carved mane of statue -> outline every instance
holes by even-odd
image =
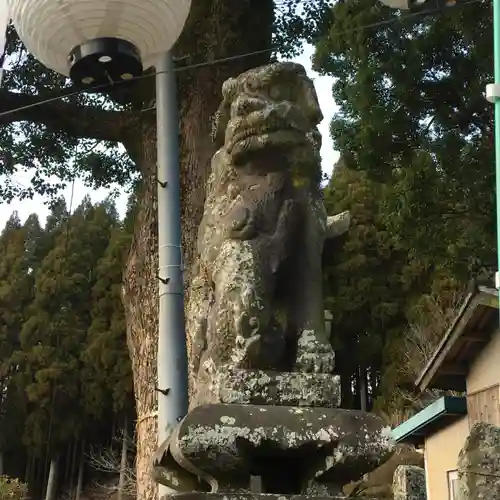
[[[233,368],[331,373],[334,367],[334,354],[325,331],[321,260],[325,239],[344,233],[349,227],[349,214],[328,218],[323,204],[320,186],[321,170],[319,153],[321,137],[317,128],[322,116],[314,86],[302,66],[292,63],[276,63],[251,70],[223,83],[223,100],[215,117],[213,137],[218,149],[212,160],[203,218],[199,229],[197,262],[193,271],[186,312],[192,395],[197,395],[219,372]]]

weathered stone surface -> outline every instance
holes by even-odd
[[[189,493],[178,493],[166,496],[172,500],[330,500],[345,499],[345,496],[331,497],[333,496],[293,495],[274,494],[256,493],[213,493],[191,492]],[[363,500],[370,500],[368,497]]]
[[[408,465],[399,465],[394,473],[393,484],[393,490],[394,500],[426,500],[426,491],[425,470],[420,467]]]
[[[486,423],[478,423],[473,426],[462,450],[459,455],[458,465],[460,498],[464,500],[498,500],[500,496],[500,428]]]
[[[196,262],[192,269],[186,312],[186,321],[190,366],[190,412],[179,424],[168,429],[169,436],[155,458],[153,467],[156,481],[180,492],[198,491],[172,497],[189,500],[289,500],[335,498],[342,490],[342,486],[380,465],[393,452],[389,428],[374,414],[337,409],[340,397],[339,377],[333,376],[335,358],[326,327],[322,291],[322,255],[326,243],[346,233],[350,224],[349,212],[327,217],[321,192],[320,137],[317,126],[322,116],[314,86],[302,66],[292,63],[274,63],[247,72],[224,83],[222,102],[215,119],[213,136],[218,149],[212,160],[203,217],[199,230]]]
[[[237,404],[274,405],[281,406],[334,407],[340,407],[340,377],[328,374],[316,374],[297,372],[276,372],[253,370],[242,370],[234,369],[218,374],[216,379],[207,387],[198,393],[198,404],[216,403]]]
[[[402,465],[416,466],[420,468],[424,468],[424,455],[411,446],[403,444],[396,445],[394,454],[384,463],[374,470],[365,474],[359,481],[352,482],[344,486],[343,491],[346,496],[373,497],[386,500],[393,500],[393,482],[396,469]]]
[[[196,475],[212,486],[213,493],[221,488],[216,484],[228,477],[241,479],[241,485],[249,482],[250,475],[261,477],[267,491],[273,493],[302,493],[311,479],[340,486],[359,477],[377,466],[389,456],[394,445],[390,439],[390,430],[376,415],[351,410],[245,405],[219,405],[202,405],[190,412],[178,426],[172,436],[169,447],[171,455],[180,466]]]
[[[197,260],[188,293],[186,320],[192,377],[191,391],[205,390],[218,374],[230,368],[331,373],[334,367],[334,354],[326,334],[321,285],[322,281],[321,256],[325,239],[345,233],[350,221],[348,213],[328,219],[319,187],[321,172],[319,151],[321,139],[317,126],[322,116],[314,86],[302,66],[292,63],[274,63],[247,72],[226,82],[223,87],[223,100],[214,123],[214,138],[219,148],[213,158],[203,217],[199,231]],[[191,397],[191,407],[200,404],[204,398]]]
[[[326,496],[330,498],[344,498],[341,485],[337,483],[328,482],[328,483],[318,481],[312,478],[305,486],[303,490],[303,493],[309,496],[315,497],[316,496]]]

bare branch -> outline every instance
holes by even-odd
[[[46,98],[0,90],[0,125],[4,125],[18,121],[28,121],[43,124],[55,131],[61,131],[74,136],[114,142],[120,142],[124,140],[127,130],[137,119],[137,115],[129,111],[114,111],[104,110],[97,107],[83,106],[68,103],[49,95],[49,102],[39,103]]]
[[[413,312],[414,319],[410,322],[404,338],[404,361],[401,368],[406,379],[413,381],[430,360],[443,335],[455,317],[463,297],[461,290],[449,293],[445,296],[434,294],[427,296]],[[404,402],[404,412],[409,408],[413,411],[421,409],[443,395],[443,391],[435,390],[427,390],[424,394],[420,394],[408,387],[400,387],[396,389],[398,398]]]
[[[461,291],[447,296],[445,300],[443,296],[434,294],[426,297],[425,302],[415,312],[415,319],[409,323],[409,327],[405,336],[405,369],[407,374],[410,379],[415,379],[431,358],[436,347],[447,329],[455,317],[463,297]]]
[[[119,482],[115,479],[120,475],[121,469],[121,458],[120,453],[111,446],[107,448],[94,448],[87,456],[89,465],[95,470],[99,472],[108,474],[111,476],[109,481],[99,481],[94,482],[94,494],[91,496],[102,496],[108,498],[110,494],[116,493],[119,488]],[[137,480],[135,468],[128,465],[124,471],[124,484],[122,492],[126,497],[136,498],[136,482]],[[131,452],[131,456],[135,455],[135,441],[126,435],[127,443],[127,447]],[[113,438],[113,441],[121,445],[123,438],[123,430],[120,435]]]

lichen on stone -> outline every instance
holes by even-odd
[[[213,134],[218,150],[212,160],[203,217],[199,231],[197,254],[186,312],[191,377],[192,407],[201,403],[205,394],[217,388],[211,383],[216,373],[232,368],[287,371],[294,370],[316,373],[333,373],[334,355],[325,331],[321,276],[321,255],[325,238],[337,236],[348,229],[345,216],[334,220],[327,218],[320,191],[321,168],[319,152],[321,137],[317,128],[322,116],[314,86],[301,65],[281,62],[253,69],[225,82],[222,89],[223,99],[215,118]],[[290,347],[295,343],[297,352],[295,360]]]
[[[460,452],[458,462],[459,495],[461,500],[495,500],[500,498],[500,428],[490,424],[479,422],[474,425]]]
[[[206,188],[206,198],[197,243],[197,257],[192,273],[186,309],[186,321],[190,368],[190,412],[173,430],[157,465],[163,481],[184,491],[199,478],[210,487],[212,500],[298,500],[315,493],[318,500],[340,493],[343,485],[374,469],[390,456],[394,447],[388,429],[379,417],[365,412],[339,409],[341,391],[340,378],[334,374],[335,358],[325,324],[322,285],[322,255],[326,239],[343,235],[350,226],[349,212],[328,217],[321,195],[320,135],[317,128],[322,116],[314,86],[301,65],[280,62],[250,70],[223,83],[222,101],[214,121],[213,138],[217,147]],[[264,491],[288,494],[249,494],[252,478],[259,477]],[[182,493],[184,500],[203,500],[196,494]]]
[[[393,481],[393,490],[394,500],[426,500],[426,489],[425,470],[421,467],[410,465],[399,465],[395,471]]]

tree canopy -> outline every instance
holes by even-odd
[[[7,472],[22,477],[30,461],[44,462],[55,454],[61,455],[67,476],[73,459],[67,448],[84,438],[88,445],[110,442],[113,420],[122,421],[126,415],[131,422],[134,414],[131,365],[127,347],[125,317],[120,297],[122,269],[130,236],[126,224],[118,219],[113,202],[109,201],[94,205],[87,198],[70,216],[61,204],[55,206],[45,228],[41,228],[36,215],[30,216],[23,225],[14,212],[0,236],[0,421],[2,428],[0,447]],[[33,492],[43,486],[38,483],[44,476],[24,477]]]
[[[347,406],[361,407],[364,387],[372,404],[387,410],[401,404],[391,396],[408,382],[403,352],[411,343],[408,336],[420,316],[436,312],[431,299],[437,294],[446,298],[436,306],[446,311],[461,284],[484,268],[495,267],[495,229],[492,109],[482,96],[492,72],[491,5],[471,0],[435,14],[402,14],[382,6],[377,0],[342,0],[331,5],[327,0],[254,0],[235,4],[233,0],[212,0],[195,6],[185,33],[174,50],[177,59],[180,113],[182,212],[185,261],[189,267],[204,199],[204,186],[213,149],[209,141],[210,117],[219,104],[221,83],[228,77],[269,60],[272,54],[293,55],[304,40],[316,45],[315,70],[336,77],[332,92],[339,108],[330,129],[342,159],[324,193],[329,213],[350,209],[355,220],[342,248],[332,256],[325,269],[326,307],[333,312],[333,339],[343,383],[343,400]],[[0,188],[3,199],[40,192],[56,201],[44,229],[33,216],[23,225],[14,214],[0,238],[0,355],[0,410],[15,404],[16,413],[0,413],[1,424],[13,429],[22,423],[25,440],[42,454],[49,448],[63,449],[87,426],[131,411],[132,368],[137,412],[144,417],[156,409],[154,393],[157,316],[156,247],[155,104],[152,77],[136,82],[125,95],[80,93],[65,80],[40,66],[23,48],[12,29],[7,40],[10,69],[0,92],[0,172],[7,180]],[[133,216],[121,223],[110,203],[94,206],[87,201],[68,219],[67,207],[56,198],[62,185],[77,176],[96,188],[114,183],[134,187]],[[140,418],[138,458],[139,497],[148,500],[154,496],[146,465],[156,443],[155,424]],[[21,168],[35,173],[25,192],[10,177]],[[63,429],[56,439],[48,436],[51,420]],[[133,364],[126,363],[125,325]],[[126,270],[123,291],[120,283],[123,264]],[[126,316],[119,302],[124,290]]]
[[[445,260],[464,280],[482,266],[494,266],[495,243],[494,166],[492,131],[493,125],[492,106],[484,99],[484,91],[492,76],[492,5],[471,1],[430,14],[404,14],[384,7],[374,0],[348,1],[335,3],[331,11],[332,23],[316,43],[315,70],[335,77],[333,96],[340,109],[331,125],[332,137],[347,166],[367,172],[369,176],[394,186],[387,211],[392,229],[413,242],[413,250],[434,265]]]
[[[408,360],[403,351],[416,342],[407,337],[424,330],[435,343],[437,333],[425,323],[424,316],[437,317],[438,308],[445,317],[453,300],[469,279],[481,274],[489,275],[496,267],[494,166],[492,132],[492,107],[484,98],[484,88],[493,79],[491,5],[472,1],[431,13],[404,13],[392,10],[373,0],[335,2],[328,14],[330,23],[315,40],[314,68],[321,73],[334,76],[333,95],[339,108],[331,125],[332,138],[341,155],[343,165],[336,169],[326,195],[330,210],[352,209],[355,224],[342,250],[331,263],[326,276],[327,293],[337,326],[340,348],[352,353],[356,345],[359,355],[339,358],[350,363],[351,380],[358,364],[374,371],[374,392],[384,409],[404,402],[394,402],[395,388],[411,385],[411,376],[404,366]],[[362,359],[372,352],[375,358]]]

